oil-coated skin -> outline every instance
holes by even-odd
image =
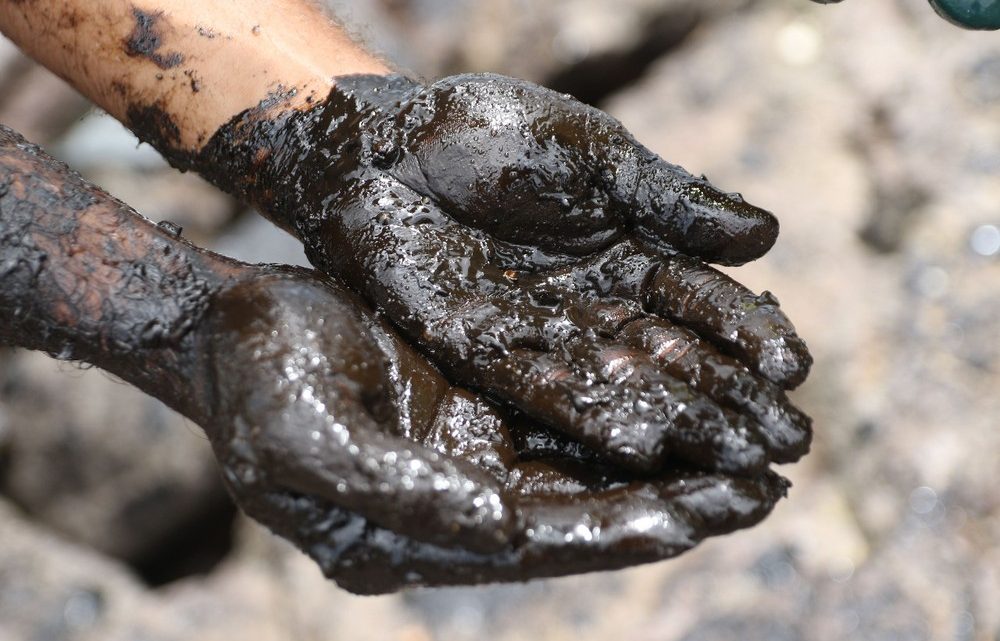
[[[771,462],[793,462],[809,449],[810,420],[790,405],[781,390],[801,384],[812,361],[805,346],[770,294],[757,296],[701,261],[736,264],[758,257],[772,246],[778,230],[774,217],[662,160],[638,144],[618,122],[602,112],[530,83],[495,75],[461,75],[426,86],[400,76],[341,76],[327,100],[305,109],[289,109],[278,94],[221,128],[199,154],[186,154],[144,127],[134,127],[178,166],[196,170],[225,189],[252,203],[302,240],[315,267],[352,285],[456,383],[480,390],[581,441],[625,467],[645,474],[662,469],[667,460],[683,460],[706,469],[755,475]]]
[[[43,350],[58,358],[86,361],[124,378],[199,423],[210,437],[228,486],[242,509],[313,556],[328,576],[355,593],[384,593],[404,586],[482,583],[610,569],[674,556],[704,539],[758,523],[784,494],[788,483],[768,470],[752,476],[735,476],[677,467],[640,480],[598,461],[597,454],[450,383],[343,287],[315,272],[278,266],[248,266],[195,248],[167,230],[152,224],[0,125],[0,343]]]

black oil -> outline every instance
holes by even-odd
[[[184,63],[184,56],[178,52],[165,52],[161,50],[164,38],[160,31],[159,22],[163,15],[163,11],[149,12],[134,6],[132,10],[135,23],[132,33],[123,43],[124,52],[129,56],[146,58],[161,69],[165,70],[177,67]]]

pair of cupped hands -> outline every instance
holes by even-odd
[[[209,433],[228,488],[245,511],[311,555],[328,575],[351,591],[377,594],[407,586],[517,580],[620,567],[674,556],[709,537],[754,524],[767,515],[788,487],[769,465],[797,460],[810,446],[810,422],[784,395],[806,377],[811,357],[771,294],[756,295],[705,263],[738,264],[760,257],[774,244],[779,226],[771,215],[655,156],[607,114],[530,83],[494,75],[458,75],[427,86],[400,76],[342,76],[327,99],[292,108],[276,96],[222,127],[200,152],[184,156],[166,149],[174,164],[198,171],[298,236],[318,271],[232,263],[147,226],[157,251],[138,251],[144,261],[189,259],[201,265],[197,292],[212,292],[183,341],[174,360],[199,364],[187,382],[191,398],[209,396],[208,411],[189,412]],[[141,382],[155,376],[137,354],[134,371]],[[107,362],[132,358],[126,350]]]
[[[768,251],[779,229],[773,216],[655,156],[608,114],[530,83],[494,75],[463,75],[424,85],[400,76],[342,77],[326,101],[300,110],[266,102],[223,127],[200,154],[180,161],[252,203],[300,238],[321,276],[262,269],[260,277],[223,294],[207,335],[222,343],[217,376],[229,390],[215,444],[229,487],[248,513],[304,548],[341,585],[359,592],[381,592],[412,584],[450,584],[524,579],[619,567],[674,556],[705,538],[751,525],[767,515],[788,486],[768,465],[795,461],[809,449],[810,420],[788,402],[784,391],[803,382],[812,360],[771,294],[756,295],[705,263],[740,264]]]

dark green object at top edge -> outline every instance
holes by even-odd
[[[964,28],[980,30],[995,30],[1000,29],[1000,0],[930,0],[931,4],[940,15],[949,21]]]

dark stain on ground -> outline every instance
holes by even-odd
[[[604,52],[595,56],[587,56],[572,64],[567,65],[544,80],[542,84],[556,91],[568,93],[585,103],[595,105],[622,88],[630,85],[643,76],[652,64],[683,43],[702,21],[704,9],[683,4],[673,9],[666,9],[646,22],[637,37],[629,42],[629,46],[621,50]]]
[[[163,42],[163,37],[158,23],[163,15],[163,11],[147,12],[133,6],[133,15],[135,19],[135,25],[133,31],[124,43],[124,50],[129,56],[146,58],[162,69],[168,69],[176,67],[183,63],[184,59],[183,55],[177,52],[160,52]]]

